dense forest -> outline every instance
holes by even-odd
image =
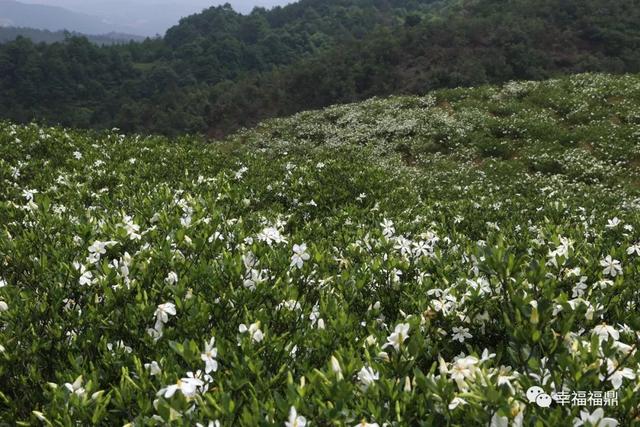
[[[21,38],[0,46],[0,116],[23,122],[36,120],[78,127],[112,128],[167,134],[190,132],[221,136],[243,126],[250,126],[262,119],[333,104],[396,93],[424,93],[435,88],[491,83],[517,79],[542,79],[561,74],[588,71],[602,71],[619,73],[640,71],[640,11],[635,0],[508,0],[419,1],[415,0],[306,0],[270,10],[257,8],[249,15],[238,14],[227,4],[184,19],[162,38],[115,46],[97,46],[80,37],[70,37],[58,43],[44,44]]]

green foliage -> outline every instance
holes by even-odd
[[[526,79],[541,79],[585,71],[617,73],[640,72],[640,15],[635,0],[532,0],[426,1],[403,0],[305,0],[267,11],[259,7],[246,17],[235,12],[228,6],[213,7],[183,20],[161,39],[100,48],[73,37],[59,43],[35,45],[23,39],[0,45],[0,116],[20,122],[38,121],[77,127],[118,129],[168,135],[199,133],[218,138],[262,120],[335,104],[394,94],[424,94],[436,88],[466,86]],[[577,112],[573,120],[586,120]]]
[[[640,71],[640,58],[637,48],[640,44],[640,34],[637,30],[640,14],[632,1],[612,2],[601,0],[576,1],[544,0],[525,0],[507,1],[481,0],[461,3],[458,7],[449,2],[437,11],[439,18],[397,28],[381,28],[362,40],[351,42],[257,77],[251,76],[240,80],[220,92],[211,107],[210,130],[231,131],[240,126],[251,126],[268,117],[289,115],[302,110],[366,99],[374,96],[400,94],[423,94],[436,88],[466,86],[503,82],[515,79],[543,79],[577,72],[600,71],[620,73]],[[605,28],[616,28],[615,48],[612,39],[593,37],[593,33]]]
[[[618,391],[618,405],[602,409],[622,426],[638,425],[639,245],[639,155],[640,77],[583,74],[566,79],[440,91],[423,96],[380,99],[272,120],[213,144],[190,136],[175,139],[2,123],[0,129],[0,425],[209,425],[280,425],[304,416],[309,425],[354,425],[365,422],[390,425],[558,425],[598,413],[595,408],[555,404],[544,409],[526,399],[527,388],[538,385],[546,391]],[[563,166],[556,170],[538,166],[552,160]],[[594,119],[570,121],[578,113]],[[510,155],[491,150],[505,146]]]

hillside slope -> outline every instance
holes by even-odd
[[[1,123],[0,130],[0,379],[0,423],[132,425],[301,425],[304,416],[310,425],[490,425],[530,425],[541,419],[550,425],[607,417],[626,427],[638,422],[640,402],[636,379],[640,375],[638,261],[640,254],[640,76],[585,75],[557,80],[439,91],[420,97],[396,97],[325,109],[269,121],[213,144],[191,137],[172,139]],[[533,385],[548,393],[586,390],[614,393],[618,403],[600,408],[559,403],[544,408],[529,401],[525,393]]]
[[[347,44],[268,73],[248,76],[233,83],[218,86],[208,120],[210,134],[219,135],[234,130],[239,126],[251,126],[268,117],[289,115],[302,110],[365,99],[374,96],[397,94],[423,94],[437,88],[499,83],[514,79],[543,79],[587,71],[626,72],[640,72],[640,9],[634,1],[613,2],[601,0],[571,1],[542,0],[528,1],[481,0],[465,2],[449,2],[449,7],[437,17],[397,28],[385,28],[359,41]]]

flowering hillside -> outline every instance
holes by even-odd
[[[284,426],[472,426],[630,426],[640,423],[640,353],[640,76],[580,75],[560,80],[441,91],[426,96],[379,99],[272,120],[213,144],[188,137],[173,139],[88,132],[0,123],[0,425]]]

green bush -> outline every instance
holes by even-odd
[[[111,132],[96,133],[0,123],[0,425],[179,425],[303,425],[368,425],[550,426],[611,418],[620,426],[638,425],[639,404],[639,230],[637,170],[633,163],[613,163],[603,152],[560,144],[554,135],[536,140],[523,136],[513,141],[514,156],[499,154],[477,161],[477,150],[508,144],[482,125],[488,113],[486,89],[437,93],[451,104],[447,114],[437,107],[393,99],[368,101],[265,123],[214,145],[189,137],[172,140]],[[616,86],[636,96],[638,77],[586,76],[540,83],[517,96],[523,107],[538,86],[561,92],[569,105],[586,95],[572,80],[589,81],[589,91]],[[617,392],[617,406],[553,404],[546,409],[527,399],[527,391],[534,385],[549,393],[579,391]],[[410,126],[416,141],[430,141],[434,134],[447,135],[448,152],[420,152],[409,165],[397,151],[408,146],[404,131]],[[591,121],[584,126],[610,127],[620,150],[634,151],[634,132],[613,132],[619,125]],[[636,103],[621,103],[614,107],[620,115],[639,110]],[[533,122],[548,110],[530,111]]]

